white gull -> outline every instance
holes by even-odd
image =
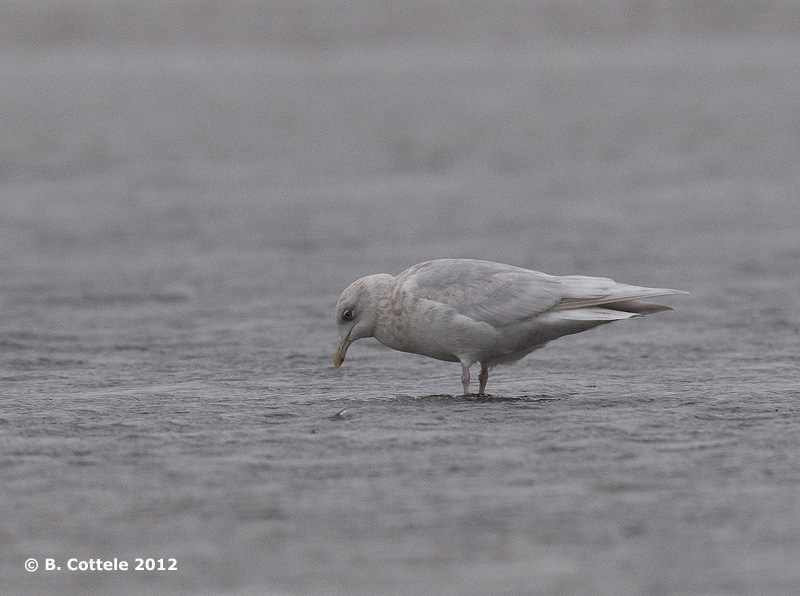
[[[469,394],[470,366],[480,362],[479,393],[484,394],[490,368],[496,365],[514,362],[558,337],[584,331],[605,323],[672,309],[666,306],[640,301],[655,296],[687,293],[680,290],[642,287],[618,283],[607,278],[576,275],[556,276],[500,263],[467,259],[438,259],[417,264],[397,275],[379,274],[363,277],[346,288],[339,298],[336,308],[339,341],[334,354],[334,365],[340,367],[351,343],[364,337],[374,337],[381,343],[396,350],[424,355],[436,359],[461,363],[464,394]]]

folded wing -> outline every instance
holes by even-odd
[[[617,283],[607,278],[580,276],[553,276],[538,272],[493,262],[459,259],[442,259],[419,264],[407,271],[403,287],[416,300],[429,300],[450,306],[461,315],[500,328],[546,314],[545,319],[606,322],[671,309],[671,307],[640,301],[651,297],[685,292],[669,289],[640,287]]]
[[[664,288],[650,288],[618,283],[608,278],[581,276],[574,275],[558,277],[560,283],[564,293],[560,302],[551,310],[556,311],[570,311],[601,306],[607,309],[640,315],[649,314],[666,310],[672,310],[671,307],[641,301],[645,299],[665,295],[688,293],[683,291]]]

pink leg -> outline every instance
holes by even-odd
[[[479,394],[485,394],[485,389],[488,379],[489,374],[488,373],[488,368],[482,364],[480,372],[478,377],[479,383]]]
[[[464,395],[469,395],[470,373],[468,368],[462,364],[462,369],[461,380],[463,385],[464,391]]]

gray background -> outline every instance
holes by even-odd
[[[146,0],[62,2],[19,0],[0,7],[0,586],[14,594],[392,594],[795,595],[800,587],[800,240],[800,40],[800,5],[790,2],[291,2]],[[428,257],[484,257],[557,274],[603,275],[634,284],[681,288],[692,295],[666,299],[678,309],[562,339],[491,376],[491,398],[460,398],[459,366],[393,352],[370,340],[355,343],[342,370],[332,368],[333,306],[343,287],[366,273],[396,272]],[[64,570],[68,558],[177,558],[174,572],[26,572],[28,557],[56,559]]]

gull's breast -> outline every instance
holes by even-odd
[[[450,306],[424,299],[405,304],[405,308],[382,318],[375,331],[375,337],[383,344],[396,350],[414,353],[445,361],[477,361],[477,355],[486,351],[497,343],[497,330],[487,323],[477,321],[455,312]]]

